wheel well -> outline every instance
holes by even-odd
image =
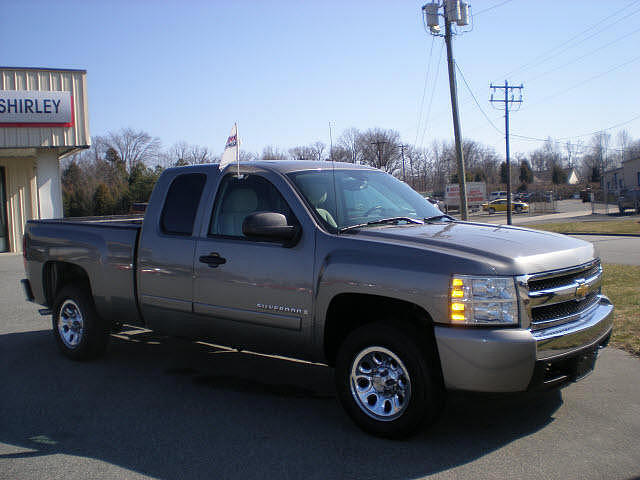
[[[436,346],[433,335],[433,322],[429,314],[422,308],[412,303],[387,297],[363,294],[340,294],[333,298],[328,309],[325,323],[324,342],[325,357],[329,365],[334,365],[339,347],[348,334],[363,325],[383,320],[392,320],[394,324],[406,329],[413,335],[418,335],[430,343],[437,358]]]
[[[52,261],[46,263],[43,269],[43,283],[47,306],[52,307],[55,298],[59,291],[65,286],[71,283],[78,283],[86,287],[90,292],[90,285],[89,278],[85,270],[77,265],[65,262]]]

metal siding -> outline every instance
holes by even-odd
[[[86,73],[82,71],[65,71],[18,69],[0,69],[0,89],[5,90],[68,91],[72,93],[74,105],[74,126],[66,128],[60,127],[36,128],[23,127],[0,128],[0,148],[15,148],[34,147],[47,148],[85,146],[90,145],[90,141],[88,125],[88,111],[86,89]]]
[[[38,205],[37,194],[33,189],[35,182],[35,161],[33,157],[24,158],[0,158],[0,165],[5,167],[7,214],[10,251],[19,253],[22,249],[22,236],[24,232],[24,226],[27,220],[38,216]]]

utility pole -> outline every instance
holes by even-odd
[[[511,179],[510,156],[509,141],[509,108],[510,104],[518,104],[518,109],[522,102],[522,93],[523,85],[517,86],[509,86],[506,80],[504,86],[495,85],[491,84],[490,86],[493,90],[490,101],[493,103],[504,103],[503,107],[497,107],[505,110],[505,131],[506,153],[507,187],[507,224],[512,225],[512,198],[511,194],[512,190]],[[493,93],[497,90],[504,90],[504,99],[493,99]],[[516,98],[513,92],[517,90],[518,98]]]
[[[402,164],[402,168],[403,180],[406,184],[405,164],[404,151],[404,150],[407,146],[407,145],[402,144],[398,146],[401,150]]]
[[[443,7],[445,28],[444,38],[447,49],[447,58],[454,133],[458,175],[461,219],[468,220],[468,212],[465,167],[462,146],[462,140],[459,117],[455,71],[451,39],[452,35],[452,22],[460,26],[466,26],[470,24],[469,3],[458,0],[443,0],[441,4],[437,2],[425,4],[422,8],[425,19],[425,26],[428,26],[432,35],[440,37],[439,16],[438,9]]]
[[[378,160],[378,168],[381,168],[381,157],[382,153],[381,149],[381,145],[389,143],[386,141],[374,141],[376,142],[371,142],[372,145],[376,145],[377,146]]]

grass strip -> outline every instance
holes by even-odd
[[[613,334],[611,344],[616,347],[640,357],[640,266],[635,266],[603,264],[603,293],[609,297],[614,305],[614,323]]]
[[[573,233],[599,234],[636,234],[640,235],[640,222],[636,219],[630,219],[628,220],[594,221],[570,222],[531,224],[521,225],[529,228],[543,230],[552,232],[572,234]]]

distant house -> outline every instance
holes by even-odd
[[[623,167],[619,167],[614,169],[606,171],[603,177],[603,183],[602,187],[610,192],[619,193],[620,190],[625,187],[623,172]]]
[[[629,188],[635,187],[640,189],[640,157],[633,159],[627,160],[622,163],[624,187]]]
[[[622,162],[622,166],[608,171],[604,173],[604,182],[603,187],[606,187],[609,191],[618,192],[623,189],[636,188],[640,188],[640,157],[627,160]]]
[[[534,184],[552,184],[552,170],[548,169],[550,170],[545,170],[534,173]],[[567,179],[565,184],[570,185],[574,185],[579,184],[580,180],[575,168],[570,167],[562,169],[565,174]]]

